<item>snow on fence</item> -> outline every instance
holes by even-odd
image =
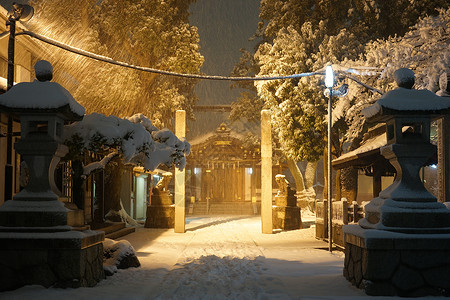
[[[365,203],[359,204],[355,201],[349,205],[346,199],[339,201],[333,201],[332,219],[333,229],[333,242],[338,245],[344,247],[344,235],[342,229],[343,225],[354,223],[357,223],[360,219],[364,218],[364,208]],[[316,202],[316,238],[323,239],[328,239],[328,200]]]

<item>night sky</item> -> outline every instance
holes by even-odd
[[[199,0],[191,6],[190,23],[198,27],[200,39],[201,52],[205,59],[204,64],[201,71],[209,75],[230,75],[234,67],[239,61],[241,47],[251,51],[255,45],[255,41],[251,42],[249,38],[253,36],[256,30],[259,19],[259,0]],[[196,86],[196,92],[199,98],[198,105],[227,105],[234,101],[239,94],[237,89],[230,90],[230,82],[207,81],[203,80]],[[196,116],[197,120],[188,122],[189,132],[188,139],[206,133],[210,130],[214,130],[228,117],[228,113],[198,112]],[[236,130],[244,130],[245,124],[239,123],[233,125]]]

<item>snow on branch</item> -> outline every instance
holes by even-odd
[[[124,161],[143,166],[146,170],[155,170],[161,163],[170,166],[173,164],[181,170],[184,169],[186,162],[185,156],[190,154],[190,145],[184,138],[178,139],[173,132],[165,128],[161,130],[153,126],[151,121],[140,113],[129,118],[122,119],[114,116],[107,116],[97,113],[93,113],[84,117],[82,121],[77,122],[65,126],[65,143],[75,152],[82,153],[87,150],[97,153],[109,153],[101,161],[93,163],[85,167],[84,173],[89,173],[97,169],[104,167],[114,156],[119,154],[123,157]]]
[[[91,163],[83,167],[83,175],[87,176],[97,170],[104,169],[107,164],[108,164],[110,160],[120,154],[119,153],[118,151],[114,151],[104,157],[102,160]]]

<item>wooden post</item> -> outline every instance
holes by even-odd
[[[272,211],[272,157],[271,122],[270,110],[262,110],[261,113],[261,213],[262,233],[269,234],[273,234]]]
[[[175,167],[175,178],[174,176],[175,184],[175,212],[174,233],[185,233],[185,170],[181,171]],[[175,120],[175,133],[178,138],[184,138],[186,134],[186,112],[183,110],[177,110]]]
[[[379,197],[378,196],[382,189],[382,173],[379,169],[378,167],[374,166],[373,173],[373,179],[372,177],[373,185],[373,198]]]
[[[450,124],[450,116],[447,115],[438,120],[438,151],[437,149],[438,157],[438,183],[439,189],[438,202],[446,202],[450,201],[450,186],[449,182],[450,166],[450,160],[448,152],[450,151],[450,133],[448,127]]]

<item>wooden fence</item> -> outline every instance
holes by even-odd
[[[341,246],[344,246],[344,235],[342,229],[343,225],[354,223],[357,223],[360,219],[364,218],[364,211],[363,207],[365,203],[361,205],[355,201],[349,205],[346,199],[339,201],[333,201],[332,218],[333,229],[332,233],[333,237],[333,242]],[[328,239],[328,200],[316,202],[316,237],[320,239]]]

